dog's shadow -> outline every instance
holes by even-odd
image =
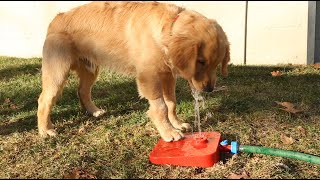
[[[279,101],[286,98],[297,97],[298,101],[300,97],[295,94],[303,94],[307,88],[311,92],[320,93],[310,86],[313,84],[305,84],[312,79],[317,79],[319,75],[304,75],[292,77],[286,76],[275,78],[270,76],[270,72],[278,68],[275,67],[258,67],[235,66],[230,66],[230,76],[217,82],[222,84],[228,86],[229,90],[213,94],[211,98],[221,99],[218,104],[213,107],[209,107],[209,111],[216,115],[212,120],[202,122],[202,127],[212,126],[218,122],[225,120],[229,113],[234,113],[240,115],[251,113],[262,110],[269,110],[274,111],[274,101]],[[98,81],[92,91],[92,97],[98,107],[107,108],[107,113],[94,121],[98,122],[104,120],[111,116],[120,116],[136,112],[146,112],[149,106],[148,101],[139,97],[135,80],[131,78],[116,77],[120,79],[114,81],[107,78]],[[34,115],[27,116],[11,122],[0,124],[0,135],[6,135],[15,132],[21,132],[36,129],[36,121],[37,99],[41,91],[40,87],[30,87],[30,91],[25,92],[17,91],[8,98],[14,99],[17,96],[27,97],[27,100],[22,103],[22,107],[18,110],[4,109],[0,109],[0,115],[5,115],[2,117],[11,117],[21,112],[35,112]],[[61,118],[66,119],[74,119],[74,115],[78,116],[75,121],[67,126],[73,126],[80,122],[84,122],[92,120],[80,106],[79,99],[77,95],[77,82],[75,84],[65,87],[61,98],[58,99],[56,107],[54,107],[52,115],[53,122],[62,121]],[[192,103],[194,102],[189,85],[186,81],[180,78],[177,82],[176,90],[177,102],[178,107],[181,102]],[[264,88],[259,82],[266,84],[277,84],[276,88],[278,89],[277,93],[268,93],[273,91]],[[22,73],[32,71],[38,74],[38,65],[24,67]],[[185,122],[193,123],[195,117],[192,115],[185,119]],[[309,95],[303,97],[308,101],[316,102],[313,96]],[[292,83],[296,84],[295,91],[289,91],[288,86],[292,87]],[[201,111],[201,118],[206,115],[206,111]],[[256,94],[261,94],[264,96],[256,96]],[[250,88],[245,88],[245,86],[250,86]],[[60,110],[55,112],[55,108]],[[193,111],[194,107],[191,106]]]
[[[0,134],[1,136],[8,135],[14,133],[19,133],[33,130],[34,128],[35,130],[36,124],[37,124],[35,120],[36,120],[36,116],[34,115],[30,115],[32,116],[29,116],[17,119],[16,121],[9,123],[4,124],[6,125],[1,125],[0,128]]]
[[[16,77],[18,77],[24,74],[34,75],[38,74],[41,68],[41,64],[39,63],[37,64],[28,64],[18,65],[14,65],[1,69],[0,70],[0,81],[10,81],[10,79],[12,79]],[[13,58],[8,58],[7,61],[12,61],[13,63],[11,64],[14,64],[17,59]],[[18,60],[22,61],[25,59],[20,59]]]
[[[111,116],[116,117],[132,113],[138,111],[146,112],[149,106],[148,101],[139,97],[135,80],[131,78],[120,77],[122,81],[117,81],[99,80],[93,88],[92,93],[92,98],[96,105],[101,108],[107,110],[107,113],[97,118],[93,117],[81,108],[79,98],[77,94],[77,90],[78,82],[64,86],[62,95],[57,100],[56,104],[53,106],[52,113],[50,114],[53,124],[57,122],[73,118],[72,122],[64,123],[67,128],[71,128],[87,121],[93,121],[98,123],[107,119]],[[37,128],[37,118],[36,114],[37,108],[37,100],[41,91],[40,87],[33,87],[27,92],[18,91],[9,98],[14,101],[16,97],[28,97],[28,99],[19,104],[19,109],[12,109],[10,108],[0,109],[0,114],[7,117],[12,116],[19,112],[34,112],[34,114],[17,119],[13,122],[3,122],[0,126],[0,135],[7,135],[16,132],[20,132],[29,131]],[[181,86],[177,86],[177,91],[180,97],[178,99],[183,101],[190,99],[185,91],[185,87]],[[37,65],[32,65],[22,68],[24,72],[35,71],[38,75],[39,71],[34,69],[40,67]],[[77,119],[73,117],[78,116]],[[5,71],[9,73],[9,70]]]

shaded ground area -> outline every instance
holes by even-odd
[[[148,156],[159,139],[159,135],[145,114],[148,107],[147,100],[139,98],[134,79],[117,75],[107,71],[103,71],[93,90],[93,98],[97,105],[107,110],[107,114],[99,118],[88,117],[80,107],[79,101],[76,94],[77,80],[75,76],[71,75],[62,95],[53,110],[52,119],[59,134],[56,138],[42,139],[38,137],[36,122],[37,99],[41,91],[40,81],[41,58],[22,59],[10,57],[0,57],[0,167],[0,177],[5,178],[227,178],[231,175],[243,175],[244,171],[249,178],[320,178],[320,168],[316,165],[297,160],[256,154],[241,154],[234,156],[222,156],[221,161],[211,168],[181,167],[165,165],[160,166],[149,163]],[[309,66],[241,66],[229,65],[229,77],[219,79],[218,86],[226,86],[227,90],[209,94],[204,94],[205,100],[205,107],[200,110],[202,131],[218,131],[228,140],[236,140],[243,144],[277,148],[302,152],[320,156],[320,137],[319,133],[320,117],[320,69]],[[186,81],[179,78],[176,91],[178,104],[177,111],[180,118],[194,125],[194,101]],[[303,111],[299,113],[292,113],[282,110],[276,102],[289,102]],[[282,71],[281,76],[271,77],[271,71]],[[286,142],[284,137],[289,138],[290,142]]]

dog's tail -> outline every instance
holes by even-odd
[[[226,51],[225,55],[221,63],[222,64],[221,71],[222,75],[224,76],[228,76],[228,64],[230,60],[230,51],[229,42],[226,49]]]

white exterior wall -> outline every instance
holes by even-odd
[[[307,61],[307,51],[308,19],[308,1],[295,1],[275,2],[269,1],[265,2],[261,1],[262,2],[249,2],[248,11],[247,34],[247,64],[276,64],[281,63],[285,64],[289,63],[296,64],[305,64]]]
[[[57,14],[68,10],[79,5],[84,4],[88,2],[82,1],[39,1],[1,1],[0,4],[0,56],[30,57],[42,57],[42,49],[46,34],[48,25],[55,16]]]
[[[308,1],[295,2],[291,1],[285,2],[273,1],[249,1],[248,11],[247,42],[247,64],[282,64],[286,63],[299,64],[306,64],[307,52],[308,3]],[[82,4],[88,3],[90,1],[30,1],[23,2],[11,1],[0,1],[0,56],[33,57],[41,57],[42,48],[48,25],[57,13],[66,11],[72,8]],[[167,1],[169,2],[195,10],[210,18],[216,19],[226,32],[231,44],[231,63],[236,64],[243,64],[244,60],[244,49],[245,7],[245,1]]]

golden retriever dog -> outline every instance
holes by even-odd
[[[220,64],[222,73],[226,77],[229,58],[229,43],[223,30],[215,20],[211,20],[196,12],[171,4],[155,2],[92,2],[73,9],[65,13],[60,13],[53,19],[48,28],[43,48],[42,73],[42,91],[39,97],[37,114],[39,134],[43,136],[55,136],[56,132],[50,119],[50,114],[58,96],[61,94],[70,70],[74,70],[79,78],[78,94],[82,107],[96,118],[106,112],[98,107],[91,100],[91,90],[102,68],[108,68],[117,72],[134,76],[137,84],[139,95],[149,101],[149,107],[147,113],[164,141],[177,141],[184,137],[183,130],[190,130],[191,126],[187,123],[183,123],[176,114],[176,97],[175,93],[176,77],[182,77],[188,81],[192,89],[201,92],[212,92],[216,82],[216,70]]]

